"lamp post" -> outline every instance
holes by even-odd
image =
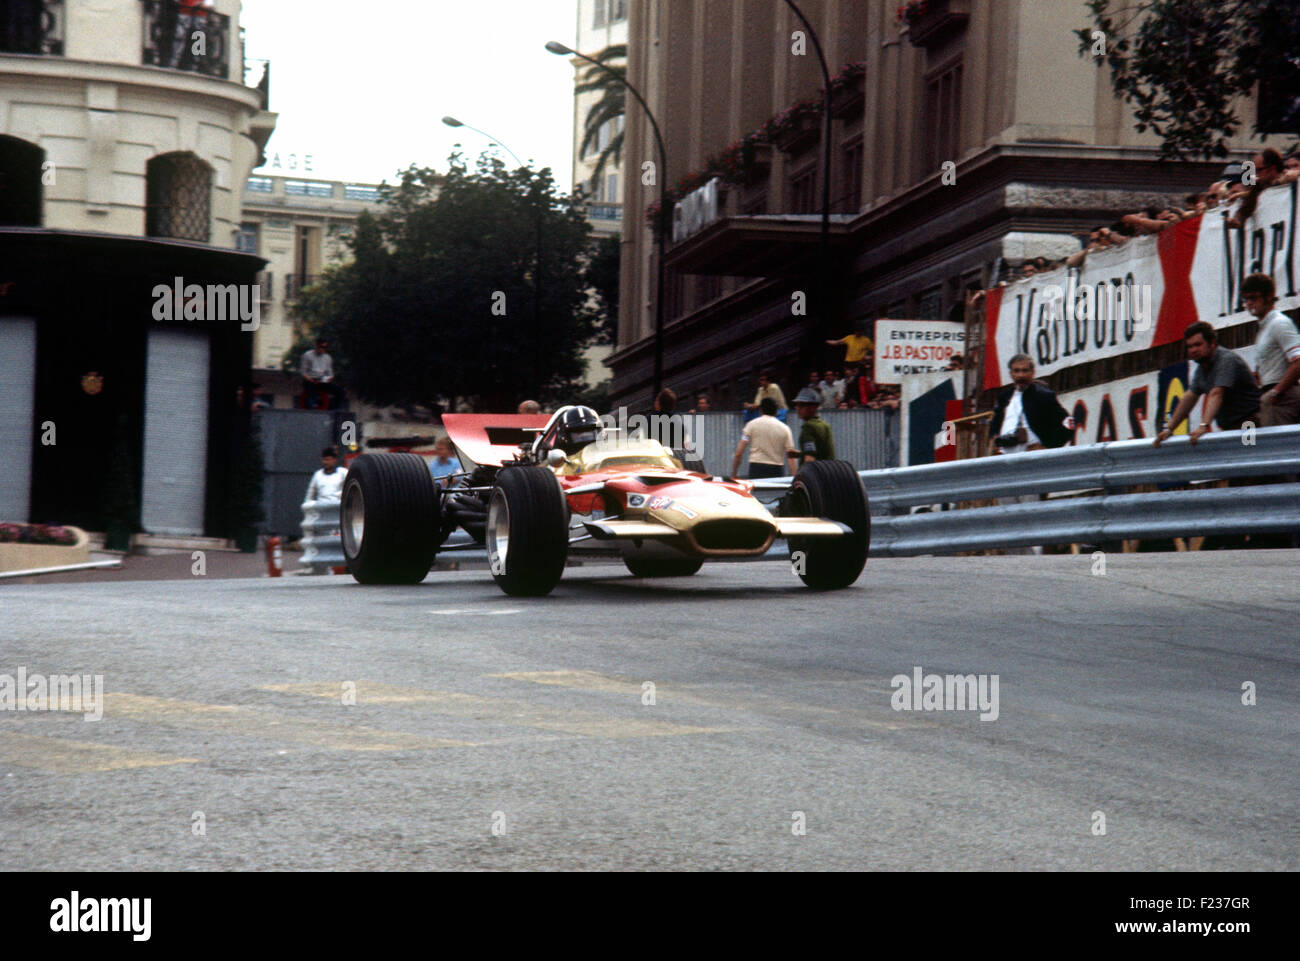
[[[642,95],[627,79],[603,63],[580,53],[556,41],[550,41],[545,46],[548,51],[556,55],[573,56],[597,67],[616,78],[634,97],[640,105],[651,125],[657,144],[659,159],[659,169],[657,176],[659,191],[659,205],[657,249],[657,281],[654,352],[653,394],[657,396],[662,387],[665,268],[664,261],[666,242],[666,187],[667,167],[666,150],[659,126]]]
[[[814,345],[810,362],[820,360],[820,342],[825,339],[826,329],[829,325],[829,285],[828,281],[831,151],[831,133],[832,127],[830,74],[818,35],[805,15],[793,0],[785,0],[787,5],[801,22],[813,44],[824,80],[823,112],[822,201],[819,270],[820,304],[820,327],[814,323],[813,337],[809,339]]]
[[[443,116],[442,121],[445,125],[455,128],[463,127],[477,133],[501,147],[515,160],[519,167],[525,166],[519,158],[509,147],[499,140],[484,131],[464,123],[453,117],[449,116]]]

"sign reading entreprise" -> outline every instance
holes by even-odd
[[[951,357],[955,354],[964,354],[965,330],[964,324],[944,321],[878,319],[876,323],[875,350],[875,381],[881,384],[899,384],[912,375],[936,373],[947,369]]]

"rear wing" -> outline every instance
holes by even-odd
[[[544,414],[444,414],[441,421],[466,470],[476,466],[499,467],[504,461],[514,459],[519,453],[520,444],[530,443],[549,422],[551,416]]]

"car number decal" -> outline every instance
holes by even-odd
[[[649,510],[664,510],[670,507],[673,503],[672,498],[662,495],[657,495],[650,499],[647,506]]]

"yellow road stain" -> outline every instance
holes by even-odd
[[[379,683],[361,681],[356,683],[356,703],[361,704],[408,704],[446,716],[585,736],[613,738],[652,737],[728,732],[734,729],[727,727],[699,727],[649,719],[611,717],[584,710],[576,710],[493,697],[488,697],[452,692],[431,691]],[[323,682],[296,684],[270,685],[261,689],[291,694],[339,699],[341,683]]]
[[[325,722],[315,719],[291,717],[261,709],[236,705],[218,705],[123,693],[105,694],[105,717],[275,741],[306,744],[329,749],[348,751],[377,751],[418,750],[470,746],[470,742],[425,737],[420,735]],[[332,688],[331,696],[338,699],[340,687]]]
[[[62,774],[77,774],[179,764],[199,763],[199,759],[173,756],[142,750],[123,749],[101,743],[6,732],[0,732],[0,762]]]

